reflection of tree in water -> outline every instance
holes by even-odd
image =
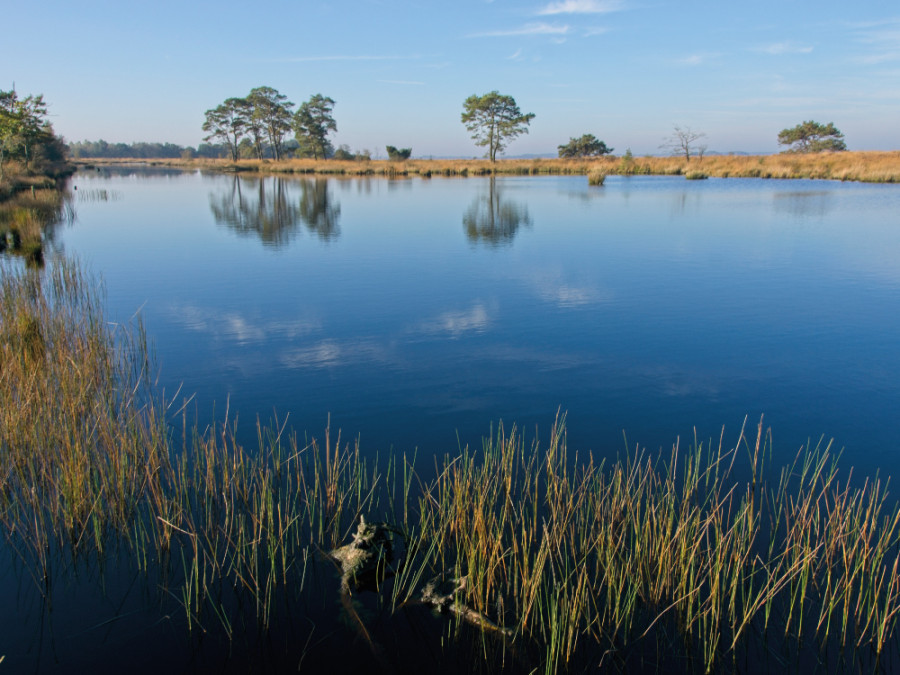
[[[340,214],[340,205],[331,198],[328,188],[328,179],[301,180],[302,195],[300,201],[300,215],[309,230],[315,233],[322,239],[327,241],[337,238],[340,233],[338,222]]]
[[[532,222],[526,207],[510,200],[504,200],[494,177],[489,178],[488,192],[477,197],[463,216],[463,222],[468,239],[474,243],[483,242],[493,246],[511,242],[521,225],[531,226]]]
[[[285,179],[277,177],[267,178],[243,178],[234,176],[230,192],[210,193],[210,209],[217,223],[226,226],[242,235],[257,235],[265,245],[282,246],[288,243],[296,231],[299,217],[297,207],[289,204]]]
[[[334,239],[338,234],[339,205],[331,203],[326,180],[300,180],[301,194],[299,204],[292,201],[289,188],[292,181],[281,177],[245,178],[235,176],[230,191],[210,194],[210,208],[217,223],[224,225],[240,234],[258,236],[264,244],[276,247],[285,246],[298,233],[301,222],[324,239]]]

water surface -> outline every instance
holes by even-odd
[[[158,355],[160,381],[168,395],[190,395],[202,422],[237,414],[249,440],[256,418],[288,417],[293,428],[319,436],[329,420],[348,439],[359,438],[364,452],[413,451],[426,455],[456,452],[460,444],[476,445],[499,419],[545,437],[558,409],[566,412],[570,447],[612,457],[628,446],[667,447],[678,437],[718,438],[722,425],[733,440],[747,414],[753,427],[761,414],[772,427],[776,450],[786,462],[808,438],[833,437],[856,469],[897,473],[896,416],[900,402],[900,187],[831,182],[730,179],[687,181],[681,177],[609,177],[603,187],[588,187],[585,176],[420,179],[259,177],[128,169],[81,172],[75,176],[77,221],[56,236],[57,246],[84,259],[105,281],[111,315],[122,322],[141,312]]]

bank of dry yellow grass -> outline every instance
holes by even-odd
[[[261,160],[161,159],[135,161],[135,163],[208,170],[271,173],[286,173],[353,176],[370,175],[393,177],[472,176],[495,175],[585,175],[598,170],[608,175],[681,175],[699,171],[711,177],[746,177],[776,179],[820,179],[884,183],[900,183],[900,150],[809,154],[739,155],[718,155],[692,159],[688,162],[682,157],[610,157],[575,159],[540,158],[536,159],[505,159],[494,163],[478,159],[414,159],[405,161],[373,160],[362,161],[291,159],[281,161]],[[82,165],[123,164],[128,160],[92,159],[77,161]]]

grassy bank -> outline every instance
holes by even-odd
[[[562,418],[542,444],[501,428],[474,450],[463,448],[424,470],[408,457],[371,458],[327,429],[321,439],[301,439],[281,423],[258,427],[258,447],[246,450],[235,442],[230,414],[209,427],[199,426],[158,396],[142,326],[112,326],[105,320],[95,281],[73,263],[59,262],[42,273],[0,264],[0,521],[8,545],[26,565],[37,588],[50,595],[54,555],[88,556],[121,549],[179,601],[191,630],[220,631],[236,639],[235,605],[255,616],[255,630],[267,632],[278,622],[284,598],[301,596],[315,566],[329,568],[324,552],[346,542],[360,517],[390,522],[406,542],[407,555],[384,566],[370,594],[390,613],[420,603],[424,582],[435,577],[455,581],[462,605],[508,631],[498,636],[485,627],[484,642],[501,643],[510,672],[533,672],[606,666],[624,671],[646,665],[647,655],[657,655],[659,667],[702,672],[734,668],[736,660],[766,656],[777,669],[806,657],[833,670],[847,654],[850,668],[875,666],[898,646],[896,621],[900,606],[900,514],[879,478],[849,478],[827,443],[805,448],[784,468],[772,464],[771,436],[761,422],[750,432],[657,453],[635,451],[607,464],[569,450]],[[354,647],[389,658],[366,630],[366,617],[351,601],[346,604],[359,638]]]
[[[61,180],[74,171],[73,165],[44,163],[38,171],[25,171],[21,165],[14,162],[5,167],[4,178],[0,185],[0,252],[24,258],[29,266],[39,266],[43,265],[43,246],[47,227],[71,215],[65,196],[58,188]]]
[[[702,173],[712,177],[806,178],[885,183],[900,183],[900,151],[887,152],[850,152],[807,154],[781,154],[756,156],[722,155],[693,158],[689,163],[680,157],[605,157],[593,159],[505,159],[493,164],[485,160],[462,160],[352,161],[296,159],[277,162],[266,160],[242,160],[238,161],[198,159],[193,160],[163,159],[137,163],[208,170],[357,176],[372,175],[392,177],[415,176],[550,175],[584,175],[598,171],[608,175],[683,175],[691,173]],[[96,165],[129,163],[123,160],[92,160],[78,160],[81,165]]]

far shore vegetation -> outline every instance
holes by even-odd
[[[153,165],[219,171],[357,176],[413,177],[511,175],[586,175],[600,170],[607,175],[635,176],[640,175],[686,175],[694,171],[716,178],[819,179],[881,183],[900,183],[900,151],[847,151],[819,153],[784,153],[769,155],[706,155],[687,162],[680,156],[635,156],[628,152],[620,156],[608,155],[576,159],[565,158],[501,159],[494,162],[484,159],[363,159],[339,160],[289,159],[281,160],[190,158],[75,158],[74,163],[83,166],[143,162]]]

